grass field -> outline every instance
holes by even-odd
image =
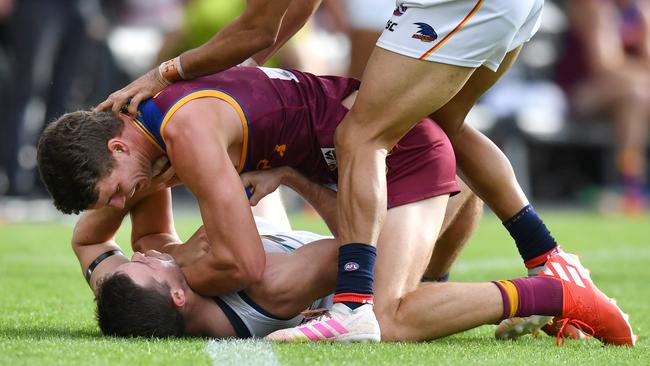
[[[635,349],[602,346],[593,339],[586,342],[567,341],[565,347],[556,347],[554,337],[533,338],[528,336],[515,342],[498,342],[493,339],[494,326],[486,326],[441,340],[418,344],[340,345],[336,344],[280,345],[261,342],[212,341],[205,339],[159,340],[106,338],[101,336],[93,318],[94,309],[91,293],[82,277],[76,260],[68,244],[72,227],[72,222],[9,224],[0,222],[0,365],[151,365],[155,364],[204,365],[333,365],[425,365],[456,364],[527,365],[533,364],[650,365],[650,349],[646,339],[650,324],[650,268],[650,217],[629,218],[596,216],[591,214],[544,212],[543,216],[560,242],[570,251],[580,254],[584,264],[591,268],[593,278],[603,291],[616,298],[623,309],[631,314],[634,330],[641,338]],[[452,280],[473,281],[510,278],[525,275],[513,243],[496,219],[488,214],[452,273]],[[293,227],[321,232],[325,228],[314,220],[304,216],[292,217]],[[182,237],[187,238],[199,224],[198,218],[179,218],[177,226]],[[123,229],[119,237],[121,244],[128,243],[128,229]]]

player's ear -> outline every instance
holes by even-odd
[[[109,151],[114,154],[117,153],[124,153],[128,154],[129,153],[129,149],[127,144],[121,139],[116,137],[109,140],[108,139],[107,146]]]
[[[177,308],[181,308],[185,305],[186,301],[186,299],[185,294],[183,290],[179,288],[175,289],[170,289],[170,294],[174,303]]]

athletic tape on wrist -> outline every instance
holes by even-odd
[[[176,58],[166,61],[160,64],[158,69],[160,75],[164,81],[169,84],[179,81],[184,79],[183,78],[179,71],[178,66],[180,63],[180,58],[176,56]]]
[[[87,282],[90,282],[90,279],[92,274],[95,269],[101,262],[110,257],[117,254],[122,255],[124,255],[122,251],[117,249],[113,250],[111,250],[104,253],[98,256],[89,266],[85,274]]]
[[[184,80],[186,79],[184,71],[182,67],[180,56],[178,56],[174,59],[175,61],[175,62],[178,73],[182,80]]]

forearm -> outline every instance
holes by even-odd
[[[213,252],[203,256],[192,264],[181,268],[189,286],[195,291],[205,296],[218,296],[238,291],[252,284],[247,276],[242,275],[241,269],[236,266],[234,261],[215,258]]]
[[[318,7],[321,2],[320,0],[294,0],[289,7],[283,19],[278,33],[274,43],[270,46],[257,53],[252,57],[259,65],[263,65],[269,59],[296,33],[301,29]]]
[[[221,71],[237,65],[258,52],[272,45],[275,38],[275,33],[270,33],[255,27],[255,24],[249,24],[244,20],[239,17],[225,27],[206,43],[199,47],[184,52],[180,57],[183,70],[186,79],[191,79]]]
[[[72,248],[79,261],[82,272],[85,278],[89,267],[101,254],[114,250],[122,250],[115,240],[115,236],[125,212],[120,212],[113,210],[91,210],[82,214],[75,226],[72,236],[71,243]],[[122,255],[114,255],[104,260],[95,267],[88,282],[91,289],[95,290],[98,280],[102,278],[128,259]]]
[[[90,265],[100,256],[105,253],[116,250],[122,250],[114,240],[108,240],[110,241],[95,243],[86,243],[84,244],[72,242],[72,248],[79,261],[83,276],[87,281],[94,293],[96,291],[98,282],[107,275],[111,273],[121,264],[128,262],[128,258],[121,254],[113,255],[96,264],[89,279],[87,276],[87,272]]]
[[[136,240],[132,242],[132,247],[134,251],[144,252],[148,250],[156,250],[162,252],[169,252],[169,248],[173,245],[182,243],[178,236],[174,234],[168,233],[156,233],[143,236]]]
[[[311,181],[298,172],[293,169],[287,168],[280,183],[292,189],[310,204],[311,204],[318,213],[323,219],[334,236],[337,236],[336,215],[336,192],[323,186]]]
[[[267,265],[262,280],[257,284],[248,287],[245,291],[253,300],[265,309],[277,316],[284,317],[292,317],[309,307],[316,299],[324,297],[333,292],[336,280],[338,251],[338,243],[333,239],[325,239],[304,246],[292,253],[267,253]],[[295,276],[298,272],[301,276]]]

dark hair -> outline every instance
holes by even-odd
[[[96,299],[97,307],[96,316],[100,329],[104,335],[127,337],[179,337],[183,335],[184,329],[184,320],[182,315],[175,306],[169,292],[169,286],[165,283],[156,283],[150,287],[139,287],[126,273],[115,273],[99,283]]]
[[[114,166],[115,162],[108,149],[107,141],[121,133],[124,124],[121,119],[107,112],[78,111],[65,114],[48,126],[44,131],[39,140],[37,157],[40,176],[52,198],[57,209],[67,214],[83,211],[95,203],[98,199],[97,182],[110,173]]]

